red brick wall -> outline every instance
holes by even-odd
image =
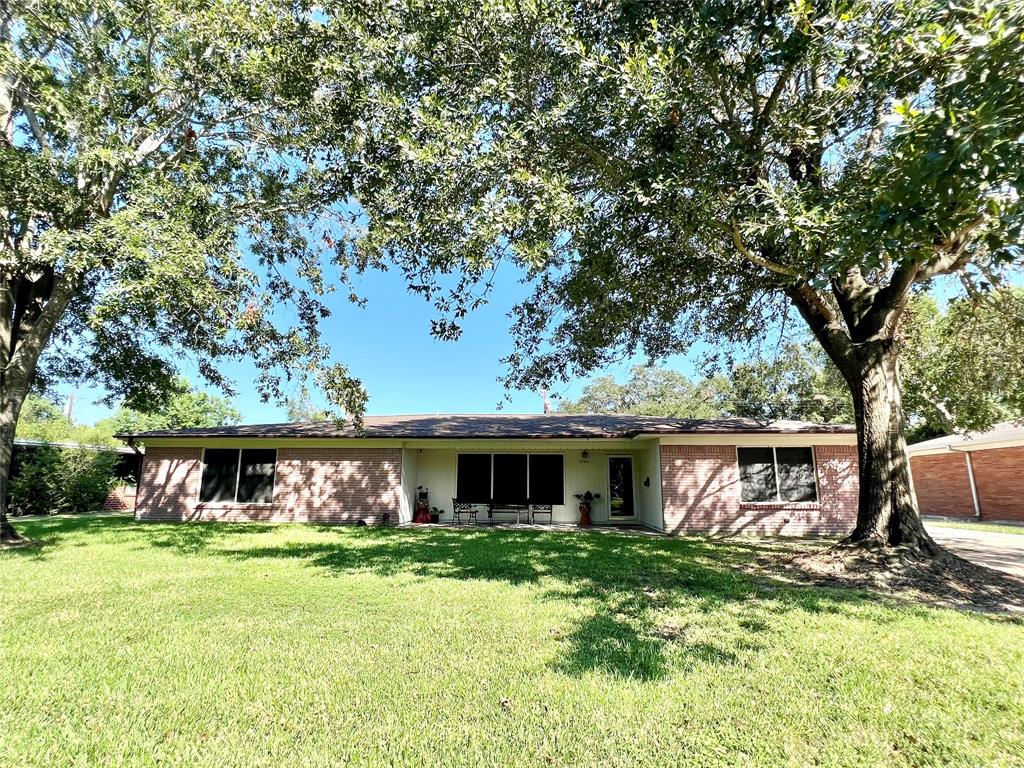
[[[958,452],[911,457],[910,464],[914,486],[921,514],[931,515],[968,518],[974,516],[974,510],[965,455]]]
[[[814,446],[817,466],[819,501],[815,503],[741,504],[736,446],[718,446],[662,445],[661,450],[662,496],[667,533],[746,533],[758,535],[808,535],[843,534],[851,530],[856,518],[858,485],[856,450],[855,446]]]
[[[1024,447],[1013,447],[996,449],[978,450],[971,453],[976,484],[978,490],[982,519],[1014,521],[1024,521]]]
[[[117,485],[108,494],[105,500],[102,509],[108,511],[130,511],[134,512],[136,499],[136,490],[135,486],[129,485]]]
[[[149,448],[144,455],[136,515],[139,520],[197,520],[352,523],[363,520],[369,523],[382,523],[386,513],[391,523],[398,523],[401,486],[401,450],[390,448],[280,448],[278,452],[273,504],[198,503],[201,475],[201,449]]]
[[[201,448],[148,448],[143,457],[136,506],[136,519],[157,520],[182,520],[191,518],[198,494],[201,472]]]

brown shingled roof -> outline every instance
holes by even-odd
[[[176,430],[160,430],[116,435],[128,439],[212,437],[284,438],[455,439],[631,438],[640,435],[759,433],[855,433],[855,427],[844,424],[828,424],[783,420],[769,422],[743,418],[683,419],[633,415],[575,414],[458,414],[365,416],[363,434],[357,434],[351,423],[340,427],[332,421],[247,425]]]

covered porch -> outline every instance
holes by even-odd
[[[402,460],[402,523],[411,523],[420,493],[426,493],[428,506],[437,510],[441,525],[507,525],[551,527],[576,526],[580,516],[578,495],[593,494],[590,515],[593,525],[663,530],[658,440],[634,440],[424,441],[405,445]]]

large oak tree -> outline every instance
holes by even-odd
[[[28,391],[61,377],[89,380],[129,406],[152,410],[176,390],[175,373],[187,358],[206,381],[230,389],[216,364],[223,359],[247,360],[255,371],[251,385],[266,398],[281,396],[284,379],[316,375],[334,404],[360,413],[366,396],[343,368],[331,366],[317,324],[328,313],[323,298],[335,283],[322,252],[338,226],[326,217],[341,190],[319,170],[343,149],[348,87],[360,78],[346,51],[343,24],[330,31],[303,2],[219,0],[0,0],[0,538],[15,538],[4,511],[14,429]],[[328,145],[319,127],[327,123],[335,127]],[[320,85],[329,75],[330,99]]]
[[[536,292],[513,314],[518,349],[510,358],[509,385],[540,387],[639,350],[654,359],[685,350],[699,337],[741,343],[762,337],[791,314],[803,320],[844,377],[853,398],[859,445],[860,507],[851,543],[905,546],[924,555],[938,552],[921,524],[908,474],[899,383],[899,321],[912,295],[947,274],[976,287],[1019,261],[1024,114],[1024,52],[1021,3],[841,0],[609,0],[426,2],[403,3],[387,21],[373,21],[376,83],[367,103],[365,138],[351,161],[367,230],[353,245],[363,264],[399,262],[415,289],[431,297],[441,312],[434,331],[443,338],[458,335],[460,317],[484,296],[500,261],[514,259],[536,280]]]

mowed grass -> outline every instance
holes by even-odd
[[[982,522],[960,521],[927,518],[925,523],[930,527],[952,528],[982,532],[1004,533],[1024,535],[1024,525],[1003,524]]]
[[[304,526],[137,524],[124,517],[46,519],[19,525],[43,546],[0,553],[0,766],[121,765],[241,766],[428,765],[448,766],[1021,765],[1024,757],[1024,625],[1010,618],[886,603],[860,593],[812,589],[743,575],[736,567],[759,554],[756,542],[657,538],[619,534],[493,530],[330,528]]]

